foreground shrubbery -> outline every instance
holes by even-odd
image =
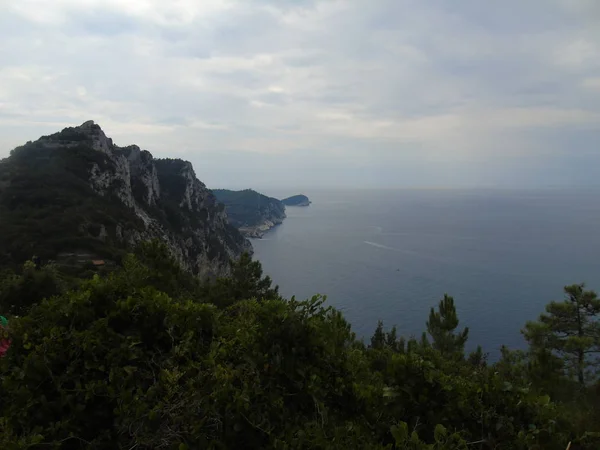
[[[543,329],[527,326],[538,334],[530,353],[504,351],[500,362],[488,366],[481,351],[465,357],[463,347],[469,331],[458,331],[453,302],[445,298],[426,323],[430,337],[407,341],[379,326],[369,346],[356,339],[340,312],[325,306],[320,296],[306,301],[284,300],[262,275],[259,264],[246,258],[236,264],[233,278],[205,286],[178,269],[160,246],[149,245],[124,259],[122,268],[106,276],[83,280],[49,282],[50,272],[5,276],[0,285],[0,309],[19,308],[20,317],[10,317],[11,350],[0,362],[0,448],[223,449],[260,448],[287,449],[393,449],[564,449],[571,440],[574,448],[600,448],[592,433],[600,430],[593,375],[582,385],[569,375],[556,352],[543,348]],[[44,286],[62,293],[44,300]],[[28,293],[26,306],[14,301],[23,291]]]

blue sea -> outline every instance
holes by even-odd
[[[306,208],[288,207],[285,222],[265,235],[262,240],[253,240],[255,255],[286,297],[307,298],[317,293],[327,295],[327,303],[341,310],[358,336],[368,341],[380,319],[386,327],[397,326],[400,335],[418,337],[425,329],[429,311],[446,293],[454,297],[462,326],[468,326],[470,330],[468,349],[481,344],[494,360],[503,344],[513,348],[525,348],[525,343],[520,332],[527,320],[535,319],[550,301],[563,299],[563,285],[584,282],[591,288],[600,289],[600,190],[432,190],[382,190],[305,192],[314,203]]]

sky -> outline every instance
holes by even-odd
[[[13,147],[43,135],[93,119],[119,145],[137,144],[157,157],[181,158],[192,161],[198,177],[211,188],[278,188],[515,187],[600,186],[600,1],[594,0],[238,0],[0,0],[0,157],[7,156]]]

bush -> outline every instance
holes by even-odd
[[[122,268],[104,276],[80,281],[77,287],[50,297],[41,292],[23,317],[10,317],[11,350],[0,362],[0,448],[90,448],[183,448],[348,449],[564,449],[570,440],[587,449],[598,449],[593,433],[599,431],[593,415],[593,390],[588,391],[589,403],[554,401],[537,380],[533,355],[504,351],[503,359],[493,366],[474,362],[455,349],[444,354],[425,339],[406,341],[379,326],[369,348],[356,338],[340,312],[325,305],[325,299],[319,296],[303,301],[281,299],[257,263],[246,257],[237,263],[231,279],[204,287],[185,274],[158,243],[147,243],[138,249],[139,257],[125,256]],[[436,340],[452,341],[458,319],[441,334],[431,327]],[[446,301],[444,317],[455,317]]]

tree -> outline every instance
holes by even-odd
[[[580,385],[584,386],[587,378],[586,369],[597,365],[599,360],[593,358],[600,354],[600,323],[597,319],[600,315],[600,300],[594,291],[585,290],[585,284],[577,284],[564,287],[566,298],[561,302],[552,302],[546,306],[546,314],[541,314],[538,321],[529,321],[522,332],[529,343],[533,351],[550,350],[562,358],[568,373],[575,374]]]
[[[247,299],[251,298],[262,299],[274,299],[279,297],[278,290],[278,286],[272,287],[272,279],[268,276],[263,277],[262,265],[257,261],[253,261],[251,257],[248,253],[244,253],[239,260],[234,262],[232,266],[232,271],[231,278],[235,285],[235,293],[238,299]]]
[[[402,352],[403,350],[403,345],[404,345],[402,341],[398,341],[397,333],[397,329],[395,325],[392,328],[386,335],[385,341],[387,346],[395,351],[399,351]]]
[[[236,276],[216,304],[231,302],[230,295],[253,296],[222,309],[189,297],[189,291],[176,289],[177,265],[165,260],[162,248],[150,246],[139,250],[140,258],[128,254],[114,271],[85,280],[59,294],[34,303],[21,317],[10,317],[11,349],[0,361],[0,449],[41,448],[92,449],[113,448],[153,448],[344,449],[387,450],[391,448],[450,450],[464,448],[525,449],[564,450],[570,440],[584,450],[600,448],[592,440],[600,425],[592,405],[578,413],[583,401],[577,398],[571,410],[542,392],[531,392],[527,361],[509,355],[498,365],[478,368],[453,353],[446,355],[413,338],[405,344],[394,328],[386,333],[382,324],[375,343],[384,347],[367,349],[356,337],[340,311],[324,306],[324,298],[316,296],[306,301],[260,298],[274,292],[262,277],[260,265],[244,257]],[[433,330],[442,329],[433,345],[451,342],[457,347],[463,347],[454,330],[458,322],[451,302],[443,303],[430,321]]]
[[[469,328],[464,328],[462,332],[454,333],[459,324],[459,320],[456,311],[453,297],[449,296],[445,294],[438,307],[438,313],[432,307],[427,324],[427,330],[433,340],[432,347],[447,356],[456,355],[463,356],[465,344],[468,338]]]
[[[383,349],[386,343],[386,338],[385,333],[383,329],[383,322],[380,320],[375,331],[373,336],[371,338],[371,343],[370,347],[376,349]]]
[[[127,256],[123,267],[103,278],[97,275],[93,279],[84,281],[79,288],[33,304],[24,317],[11,319],[11,336],[13,343],[6,358],[0,359],[0,442],[0,448],[25,448],[44,441],[45,448],[132,448],[131,440],[140,448],[153,448],[157,441],[170,448],[177,447],[181,421],[179,416],[187,413],[188,403],[193,397],[193,388],[188,392],[183,390],[182,374],[198,371],[198,361],[209,352],[216,307],[172,297],[146,284],[151,270],[141,265],[134,256]],[[28,397],[19,399],[17,394],[27,389]],[[21,439],[26,439],[21,446],[13,446]],[[19,387],[18,373],[24,374]],[[168,415],[161,407],[168,405]]]
[[[384,323],[379,319],[377,327],[371,339],[371,343],[369,347],[372,349],[381,350],[386,348],[399,353],[404,353],[406,343],[403,337],[398,338],[397,331],[397,327],[393,326],[390,331],[386,332],[384,330]]]
[[[278,291],[278,286],[272,287],[272,279],[268,276],[263,276],[262,266],[259,261],[253,261],[251,257],[248,253],[244,253],[238,261],[232,261],[232,267],[230,277],[217,279],[214,283],[210,282],[205,285],[204,300],[221,307],[227,307],[241,300],[252,299],[265,300],[276,299],[280,298]]]
[[[149,271],[146,283],[171,296],[180,297],[195,298],[200,296],[200,288],[201,284],[199,279],[190,273],[182,269],[179,263],[170,252],[166,244],[156,239],[155,240],[139,243],[135,249],[135,256]]]
[[[468,355],[467,361],[474,366],[479,367],[485,367],[487,364],[487,360],[488,354],[484,353],[482,347],[478,345],[476,350],[472,352]]]
[[[40,269],[36,268],[35,262],[28,261],[23,265],[22,274],[15,274],[8,270],[0,274],[0,311],[6,314],[19,315],[25,314],[31,306],[39,302],[45,298],[49,298],[62,292],[66,287],[55,267],[51,265],[42,266]]]

